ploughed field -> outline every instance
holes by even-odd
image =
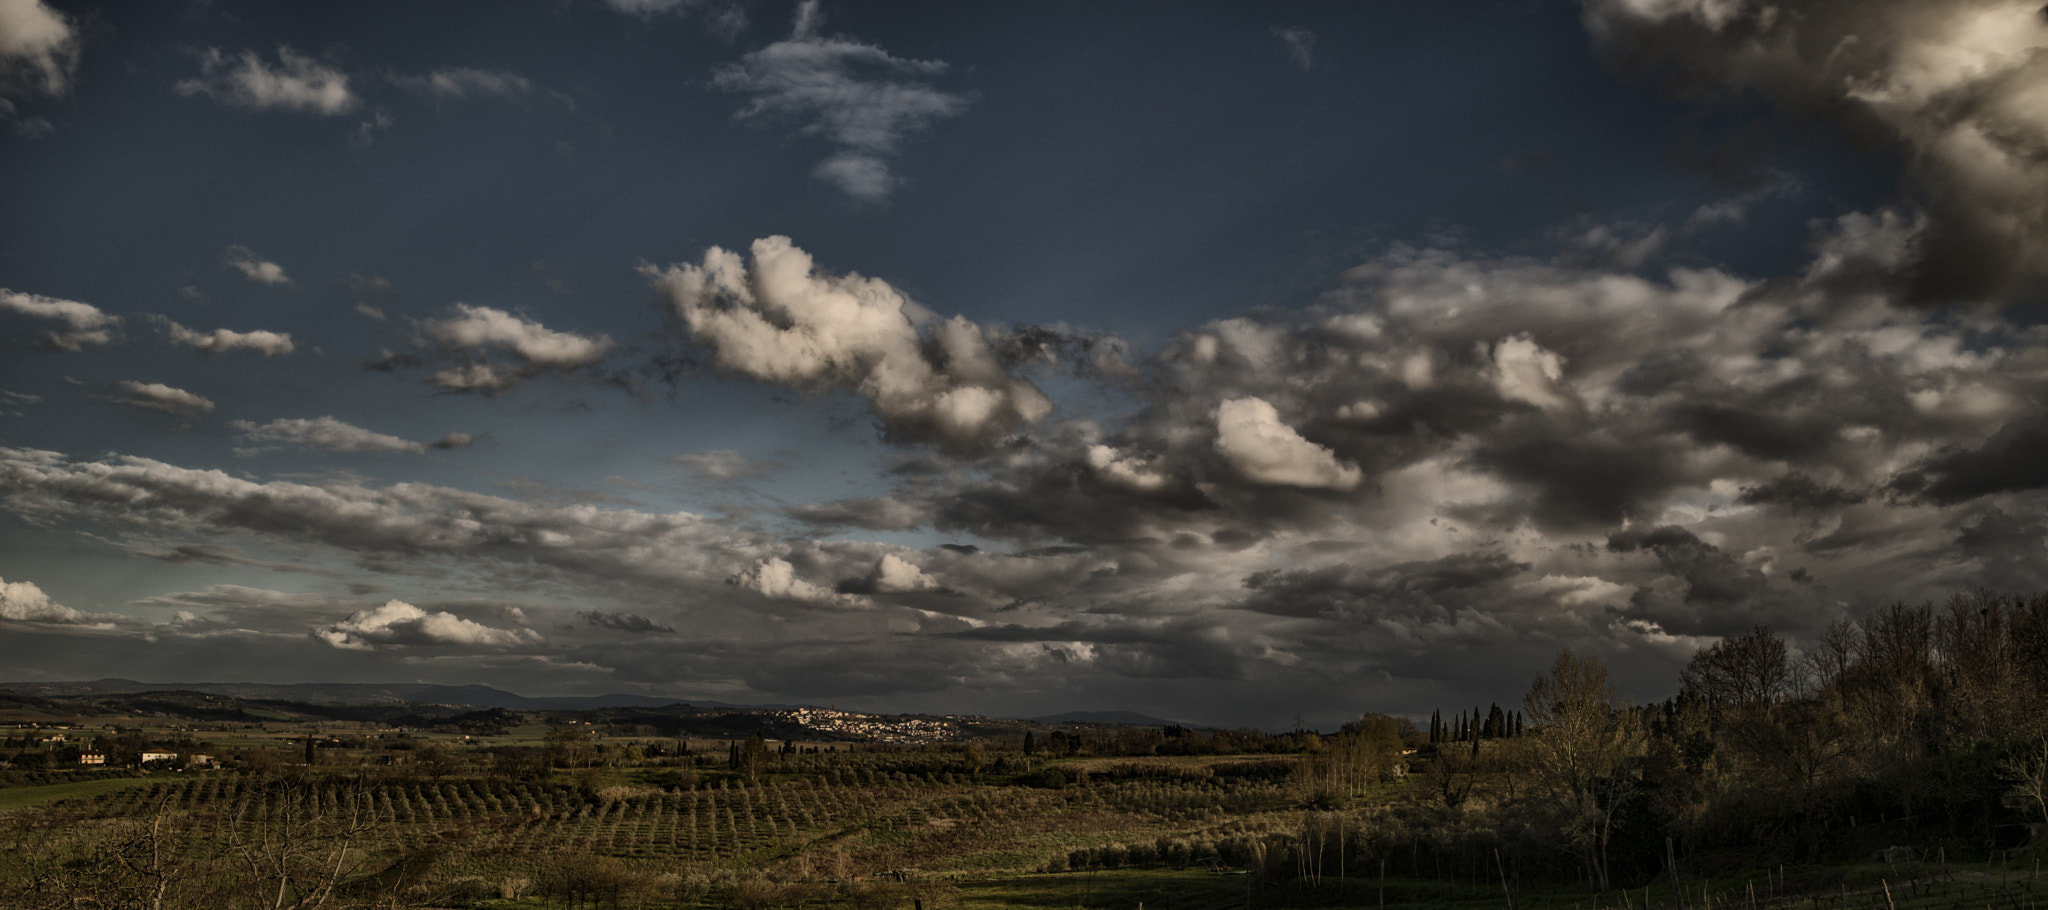
[[[684,785],[677,771],[655,767],[518,779],[463,773],[445,775],[292,768],[267,773],[207,772],[10,789],[11,809],[0,813],[0,907],[278,908],[283,907],[1061,907],[1632,907],[2034,908],[2047,894],[2030,854],[1939,864],[1931,857],[1819,867],[1731,868],[1599,893],[1534,876],[1537,857],[1496,830],[1481,807],[1499,781],[1483,782],[1467,813],[1433,805],[1423,776],[1379,785],[1336,811],[1304,807],[1293,757],[1228,756],[1199,759],[1067,760],[1004,776],[937,770],[952,752],[795,756],[751,782],[736,774]]]
[[[520,780],[458,774],[441,777],[286,769],[274,773],[198,772],[0,813],[0,837],[13,847],[1,860],[10,905],[46,894],[49,905],[134,885],[142,893],[164,880],[168,906],[471,906],[565,904],[602,900],[604,906],[750,903],[763,906],[900,892],[932,907],[945,903],[959,883],[1094,864],[1098,854],[1129,865],[1134,842],[1147,864],[1217,866],[1294,815],[1284,783],[1291,759],[1241,758],[1205,764],[1132,764],[1074,785],[1040,771],[1020,777],[903,769],[931,766],[940,756],[913,754],[803,758],[749,783],[737,775],[691,786],[658,783],[676,772],[646,769]],[[39,787],[13,790],[24,804]]]

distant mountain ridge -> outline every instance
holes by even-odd
[[[516,710],[586,710],[606,708],[657,707],[683,703],[695,706],[747,710],[787,710],[798,705],[741,705],[706,700],[667,698],[627,694],[528,697],[483,685],[336,683],[306,683],[290,684],[146,682],[116,678],[87,681],[0,683],[0,690],[38,697],[67,697],[182,691],[244,699],[286,701],[317,705],[443,705]]]
[[[120,678],[106,678],[92,681],[0,682],[0,691],[34,697],[53,698],[183,691],[238,699],[278,701],[327,706],[376,706],[433,705],[532,711],[577,711],[613,708],[657,708],[676,704],[743,711],[773,711],[820,707],[800,704],[736,704],[711,700],[661,697],[620,693],[591,696],[525,696],[484,685],[455,685],[416,683],[296,683],[292,684],[144,682]],[[1051,725],[1199,726],[1129,711],[1076,711],[1020,719],[1030,722]]]
[[[1095,724],[1133,726],[1183,726],[1194,727],[1200,725],[1186,724],[1129,711],[1075,711],[1058,714],[1024,718],[1032,722],[1051,725]]]

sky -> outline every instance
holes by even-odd
[[[0,680],[481,683],[529,695],[638,693],[683,699],[1025,716],[1129,709],[1192,723],[1273,728],[1518,701],[1560,648],[1604,659],[1628,697],[1664,699],[1693,650],[1764,624],[1799,644],[1886,603],[2048,588],[2048,281],[2048,16],[2038,4],[1981,0],[1473,0],[1461,3],[900,3],[679,0],[305,4],[0,0]]]

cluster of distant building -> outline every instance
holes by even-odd
[[[165,752],[147,751],[139,754],[139,764],[145,768],[153,764],[162,765],[182,764],[186,767],[213,767],[219,765],[217,760],[213,755],[194,753],[181,755],[175,752]],[[83,765],[106,765],[108,756],[102,752],[86,751],[80,753],[78,761]]]
[[[873,715],[818,708],[800,708],[774,712],[775,717],[817,730],[856,737],[878,742],[911,743],[952,739],[958,734],[958,726],[948,721],[913,717],[887,721]]]
[[[146,768],[152,765],[162,766],[179,765],[190,768],[209,768],[218,766],[218,759],[213,755],[197,753],[182,753],[163,751],[144,751],[139,754],[138,765]],[[80,751],[77,761],[79,765],[105,766],[109,760],[106,753],[93,750]],[[51,748],[67,745],[69,738],[64,732],[57,732],[47,736],[37,738],[36,742]]]

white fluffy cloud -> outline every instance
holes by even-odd
[[[421,320],[420,328],[437,340],[465,348],[501,348],[538,367],[583,367],[600,360],[613,344],[608,335],[590,338],[569,332],[554,332],[545,326],[491,307],[474,307],[468,303],[456,303],[454,320]]]
[[[597,363],[616,346],[608,335],[587,336],[551,330],[535,321],[494,308],[457,303],[454,318],[421,320],[421,332],[468,361],[436,372],[430,381],[451,391],[498,394],[542,372],[570,373]],[[511,354],[521,362],[512,367],[474,359],[492,351]]]
[[[785,237],[758,239],[752,246],[752,268],[736,253],[713,247],[700,263],[642,269],[660,287],[696,342],[711,348],[718,368],[753,378],[813,391],[836,384],[867,397],[876,415],[894,431],[912,438],[934,438],[957,447],[975,447],[1019,424],[1040,421],[1051,411],[1051,403],[1030,381],[1014,376],[996,353],[985,330],[960,316],[922,329],[923,310],[886,282],[853,274],[838,276],[817,272],[810,256]]]
[[[292,284],[291,280],[286,274],[282,266],[274,262],[264,260],[247,247],[234,245],[227,249],[224,260],[226,265],[240,272],[251,281],[262,284],[275,286]]]
[[[106,344],[111,340],[112,330],[120,324],[120,319],[85,303],[0,288],[0,309],[40,318],[62,321],[65,330],[49,332],[37,344],[47,349],[63,351],[76,351],[86,344]]]
[[[277,65],[268,64],[252,51],[243,51],[232,64],[217,48],[209,48],[200,57],[202,77],[180,81],[175,88],[182,95],[203,94],[234,106],[260,110],[276,110],[334,116],[352,111],[361,103],[349,87],[349,77],[338,69],[298,53],[285,46],[279,46]]]
[[[1329,448],[1310,442],[1281,420],[1276,409],[1262,398],[1251,397],[1224,401],[1216,407],[1216,448],[1232,466],[1249,479],[1259,483],[1343,490],[1356,488],[1364,476],[1357,466],[1341,462]]]
[[[1563,381],[1563,360],[1556,354],[1544,349],[1524,335],[1501,340],[1493,346],[1491,356],[1495,369],[1494,386],[1504,399],[1524,402],[1555,413],[1569,408],[1575,403]]]
[[[916,565],[894,553],[882,555],[868,579],[876,593],[899,593],[928,590],[938,587],[937,582]]]
[[[159,320],[168,339],[175,344],[196,349],[209,355],[240,350],[253,351],[269,358],[290,353],[295,349],[290,334],[263,330],[243,332],[217,328],[211,332],[195,331],[166,318]]]
[[[752,101],[735,115],[741,119],[764,118],[798,123],[799,134],[821,138],[837,149],[812,174],[861,201],[885,200],[900,182],[886,164],[903,139],[938,119],[956,115],[967,109],[967,97],[942,91],[918,79],[942,74],[949,68],[944,62],[900,59],[875,46],[843,38],[826,38],[815,34],[819,16],[815,0],[809,0],[800,7],[792,37],[745,55],[740,62],[719,68],[713,75],[714,86],[749,95]]]
[[[728,583],[773,599],[785,599],[821,603],[834,603],[846,600],[845,596],[836,593],[831,589],[800,578],[793,563],[779,557],[770,557],[758,561],[729,579]]]
[[[1149,463],[1142,459],[1126,455],[1111,446],[1097,444],[1089,446],[1086,453],[1087,464],[1097,477],[1109,483],[1142,493],[1152,493],[1164,490],[1172,484],[1172,478],[1161,472],[1156,464]]]
[[[61,95],[68,90],[71,75],[76,68],[78,52],[77,33],[67,18],[40,0],[0,0],[0,94],[34,94]]]
[[[530,629],[502,629],[484,625],[444,611],[430,613],[412,604],[393,599],[378,607],[354,612],[347,619],[313,631],[314,637],[336,648],[354,650],[369,650],[387,646],[439,646],[453,645],[492,648],[505,648],[539,644],[541,637]]]
[[[26,581],[10,582],[0,579],[0,620],[19,622],[75,624],[87,621],[89,617],[78,611],[55,603],[35,583]]]
[[[122,401],[127,404],[171,414],[190,421],[213,411],[216,404],[205,397],[160,383],[145,383],[133,381],[121,381],[118,386],[128,395]]]
[[[454,433],[433,444],[422,443],[357,427],[330,416],[308,419],[279,419],[261,425],[245,420],[232,421],[230,425],[250,447],[236,449],[239,454],[253,454],[285,446],[349,453],[364,452],[395,452],[424,453],[429,447],[445,449],[464,447],[473,441],[468,434]]]

